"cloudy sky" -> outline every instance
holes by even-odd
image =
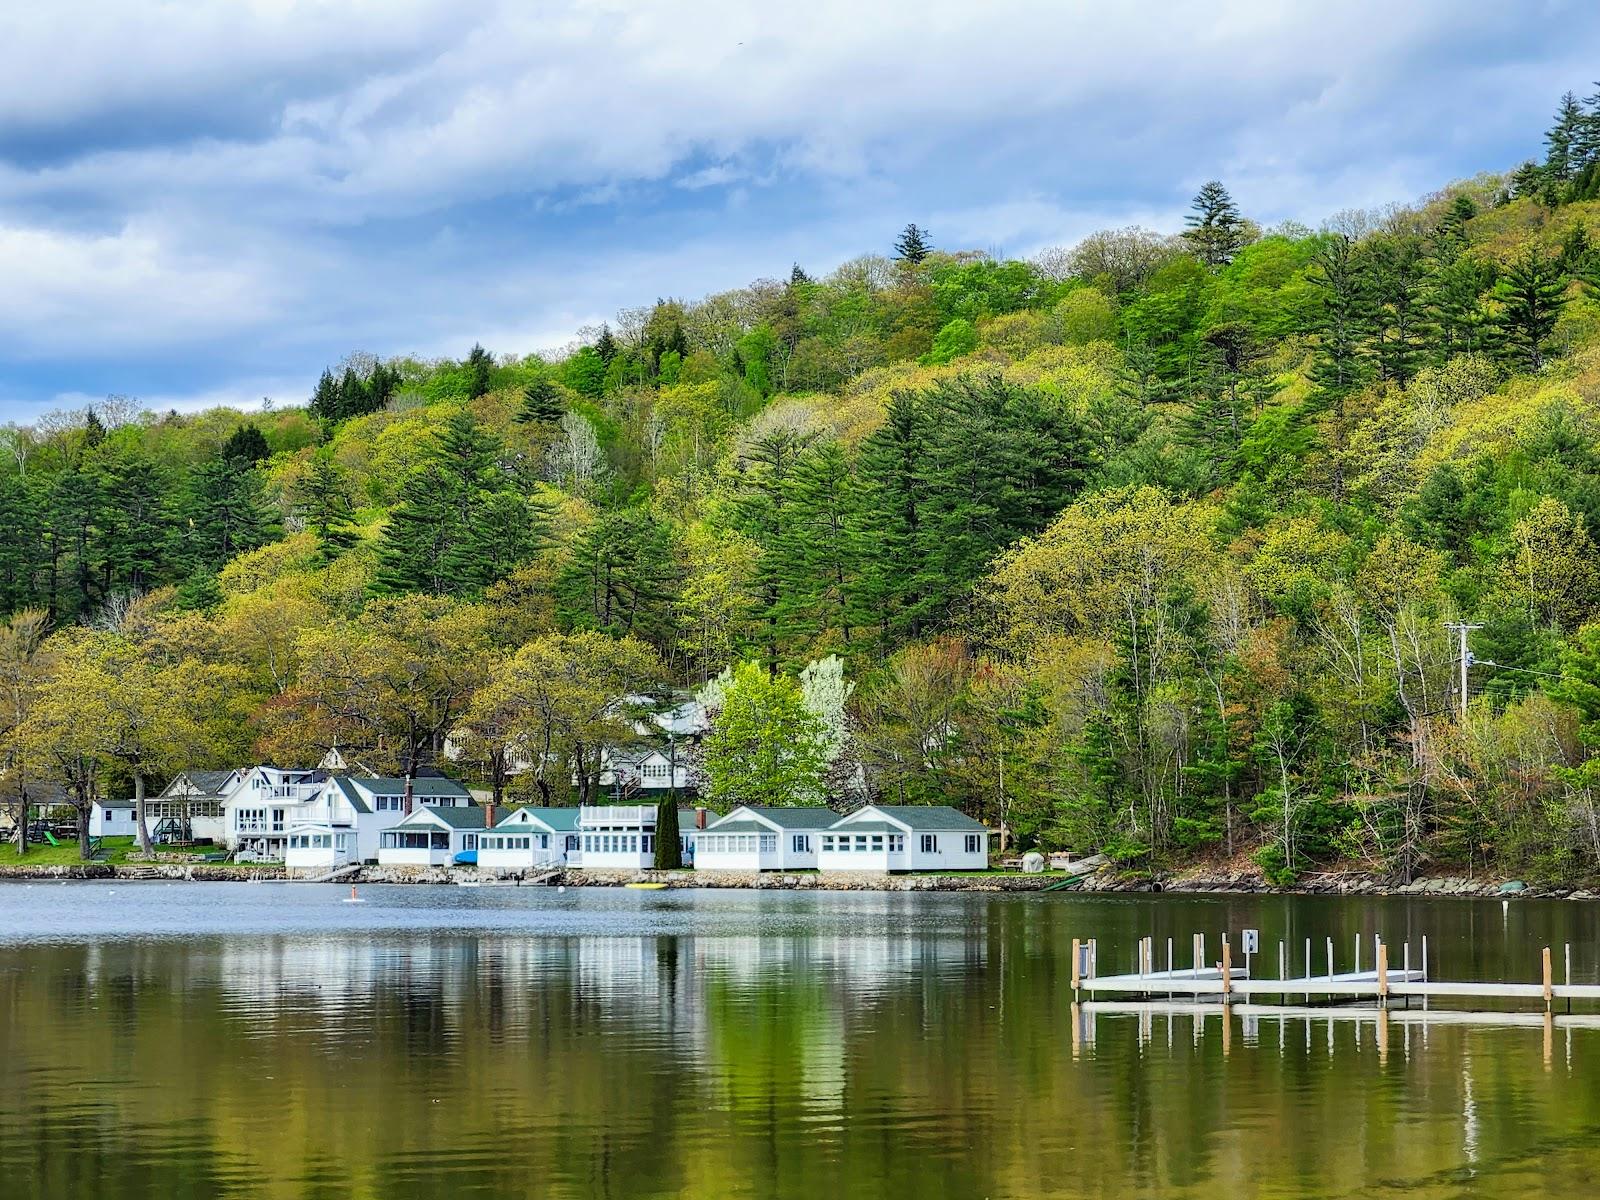
[[[121,392],[156,407],[303,402],[322,366],[353,350],[459,356],[477,339],[498,353],[553,347],[624,306],[734,287],[800,262],[815,274],[863,251],[884,251],[907,220],[929,227],[937,244],[1024,255],[1112,224],[1175,229],[1197,184],[1220,176],[1253,218],[1317,223],[1336,210],[1411,199],[1452,179],[1512,165],[1533,153],[1562,90],[1588,91],[1600,57],[1600,6],[1589,0],[1217,0],[1116,5],[1068,0],[831,0],[570,2],[566,0],[260,0],[254,3],[54,0],[0,10],[0,420]]]

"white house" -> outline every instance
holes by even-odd
[[[602,747],[598,782],[600,789],[617,796],[659,798],[661,793],[673,787],[681,794],[694,795],[686,758],[672,754],[670,749],[647,743]]]
[[[341,775],[326,779],[308,801],[294,809],[287,832],[284,857],[285,867],[292,871],[316,870],[328,871],[348,864],[379,861],[381,833],[400,824],[405,818],[405,779],[397,777],[361,777]],[[473,805],[469,791],[455,780],[423,775],[412,780],[413,809],[423,805],[450,808],[464,808]]]
[[[505,874],[552,867],[575,867],[581,865],[579,810],[574,807],[518,807],[478,838],[478,865],[481,871]]]
[[[303,807],[313,800],[330,777],[322,769],[287,769],[262,765],[243,769],[238,781],[223,802],[226,842],[233,851],[247,851],[262,859],[283,860],[289,827],[311,819]]]
[[[479,839],[485,830],[486,809],[475,805],[468,807],[427,805],[417,809],[393,827],[382,832],[379,840],[378,863],[385,866],[445,866],[476,863]]]
[[[241,770],[191,770],[180,771],[159,795],[146,800],[147,825],[153,841],[187,841],[223,843],[228,839],[224,808],[227,798],[239,787],[246,773]]]
[[[882,872],[905,871],[980,870],[988,868],[988,828],[948,806],[868,805],[838,820],[820,834],[817,867],[823,871],[848,870]]]
[[[779,807],[739,806],[701,830],[693,830],[695,870],[797,870],[817,868],[821,832],[839,821],[838,814],[825,807]]]
[[[657,810],[656,804],[642,805],[585,805],[579,809],[579,830],[582,865],[585,869],[618,869],[637,870],[653,867]],[[680,847],[684,866],[693,863],[696,809],[678,809]]]

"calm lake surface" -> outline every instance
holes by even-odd
[[[1131,969],[1138,937],[1175,938],[1182,963],[1191,933],[1259,928],[1275,975],[1278,938],[1295,947],[1333,935],[1345,970],[1355,934],[1381,933],[1393,949],[1427,934],[1436,977],[1539,979],[1539,947],[1572,943],[1574,981],[1600,979],[1600,907],[1572,903],[1240,897],[1111,897],[367,887],[355,905],[344,888],[315,884],[0,884],[0,1197],[802,1197],[813,1200],[865,1197],[1594,1197],[1600,1189],[1600,1031],[1561,1028],[1390,1023],[1381,1036],[1375,1013],[1319,1019],[1108,1015],[1074,1022],[1067,985],[1073,936],[1098,938],[1102,973]]]

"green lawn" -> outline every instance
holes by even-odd
[[[76,841],[64,841],[58,846],[36,843],[30,844],[24,856],[17,855],[14,841],[0,846],[0,866],[37,865],[75,865],[81,862]],[[136,851],[135,839],[131,837],[104,838],[102,855],[91,861],[115,865],[125,863],[129,854]],[[198,856],[214,851],[216,847],[161,847],[158,852]]]

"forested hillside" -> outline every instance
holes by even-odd
[[[1600,868],[1600,636],[1600,303],[1600,101],[1567,97],[1538,161],[1381,212],[1342,212],[1320,229],[1256,226],[1217,182],[1204,186],[1182,231],[1111,230],[1026,262],[934,247],[938,235],[909,226],[892,249],[813,276],[803,265],[733,292],[631,308],[559,356],[472,351],[460,362],[350,356],[309,386],[305,408],[153,414],[121,399],[8,430],[0,477],[0,596],[8,795],[36,780],[88,791],[142,787],[185,765],[314,760],[335,743],[378,766],[414,770],[454,734],[472,779],[557,800],[594,789],[597,745],[625,734],[616,697],[709,686],[718,719],[702,758],[713,799],[950,802],[1032,844],[1108,851],[1133,866],[1248,853],[1275,879],[1333,860],[1407,872],[1441,862],[1576,877]],[[1468,704],[1458,693],[1457,621],[1471,624]],[[508,780],[519,751],[550,767]]]

